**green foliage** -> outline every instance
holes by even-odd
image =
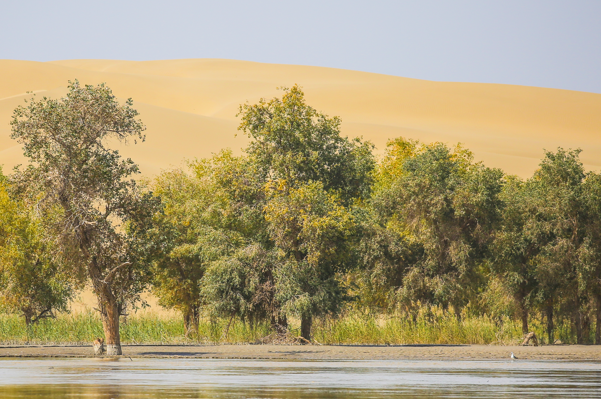
[[[502,203],[499,196],[502,187],[500,170],[487,168],[480,163],[474,163],[472,154],[459,146],[452,151],[442,143],[421,146],[418,142],[398,139],[389,143],[389,149],[380,170],[375,186],[374,206],[382,219],[380,223],[399,233],[400,239],[418,243],[422,253],[412,265],[400,264],[403,269],[403,282],[397,289],[401,299],[406,304],[416,300],[458,308],[466,305],[475,294],[478,282],[478,266],[486,256],[492,233],[499,220]]]
[[[195,175],[198,179],[204,179],[204,183],[209,187],[213,205],[209,208],[214,216],[211,223],[212,228],[222,236],[223,240],[205,241],[205,247],[217,255],[207,265],[206,272],[200,284],[202,300],[208,313],[214,316],[237,317],[254,323],[274,317],[278,312],[278,306],[274,298],[273,270],[278,261],[267,232],[263,211],[265,204],[264,175],[254,160],[246,156],[235,157],[228,151],[223,151],[210,159],[198,161],[192,164]]]
[[[302,184],[312,181],[321,181],[325,190],[337,192],[344,203],[348,203],[355,198],[369,198],[370,177],[374,166],[374,159],[371,151],[374,145],[357,139],[351,140],[340,136],[340,119],[336,117],[330,118],[307,105],[304,99],[304,94],[299,86],[295,85],[290,89],[285,88],[283,97],[270,100],[261,99],[257,105],[244,104],[240,108],[239,115],[242,120],[239,129],[246,133],[253,139],[247,149],[248,154],[266,171],[271,180],[285,180],[291,187],[298,183]]]
[[[22,201],[10,199],[8,183],[0,170],[0,309],[9,312],[16,312],[24,317],[27,325],[37,322],[42,318],[53,317],[56,311],[66,311],[69,303],[81,282],[77,275],[73,274],[66,263],[54,249],[53,240],[49,235],[45,223],[32,208]]]
[[[197,332],[200,307],[200,281],[204,274],[208,262],[216,256],[215,246],[221,247],[224,240],[212,226],[216,211],[211,182],[190,175],[181,170],[174,170],[162,173],[153,180],[151,188],[155,195],[160,197],[164,205],[164,211],[155,215],[153,221],[153,229],[149,235],[154,242],[154,250],[150,259],[153,265],[153,293],[159,298],[159,302],[162,306],[179,310],[183,313],[187,334]]]
[[[269,273],[269,279],[273,278],[276,308],[280,306],[283,314],[300,316],[302,320],[302,336],[310,339],[312,316],[337,312],[346,296],[345,290],[341,283],[341,274],[351,267],[351,244],[355,230],[355,223],[348,207],[369,197],[373,170],[375,163],[372,153],[372,145],[359,139],[351,140],[340,137],[340,119],[327,117],[306,104],[302,90],[296,86],[284,90],[283,97],[240,107],[241,124],[239,128],[252,138],[247,151],[252,162],[262,172],[266,194],[264,212],[269,241],[264,242],[265,248],[275,250],[281,259]],[[273,317],[281,317],[278,310]]]
[[[283,182],[271,188],[269,201],[265,210],[265,215],[271,236],[284,258],[282,264],[276,271],[276,280],[277,298],[283,305],[284,311],[293,315],[306,317],[337,312],[345,296],[337,275],[348,270],[349,238],[353,234],[354,224],[352,216],[335,195],[327,193],[320,182],[315,182],[296,188],[289,188]]]
[[[211,315],[232,317],[236,316],[253,324],[263,320],[269,320],[279,314],[279,304],[275,299],[275,285],[273,272],[282,260],[274,250],[267,250],[259,244],[251,243],[211,263],[202,282],[202,296]]]

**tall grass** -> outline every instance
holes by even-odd
[[[122,344],[177,344],[220,343],[243,343],[254,342],[270,333],[268,325],[262,324],[252,326],[239,322],[232,322],[226,337],[225,333],[229,320],[222,319],[201,321],[198,335],[193,337],[186,337],[183,323],[181,316],[147,313],[136,315],[122,321],[120,331]],[[23,344],[38,345],[61,344],[88,345],[97,337],[103,337],[102,323],[97,313],[91,312],[58,315],[55,319],[44,319],[28,328],[26,326],[23,318],[16,315],[0,314],[0,344],[6,345]]]
[[[424,307],[411,317],[402,314],[390,315],[366,315],[351,311],[341,317],[317,319],[312,327],[315,343],[328,344],[378,344],[382,345],[417,344],[489,344],[510,345],[519,344],[522,338],[521,323],[507,318],[495,318],[484,315],[475,316],[464,313],[458,317],[454,312],[434,307]],[[223,319],[213,320],[201,319],[198,335],[193,337],[185,337],[182,318],[176,314],[168,315],[162,314],[144,313],[129,317],[121,326],[121,340],[125,344],[233,344],[254,343],[272,332],[266,323],[251,325],[235,320],[227,330],[229,320]],[[102,324],[96,312],[85,312],[74,314],[63,314],[54,319],[45,319],[27,329],[22,316],[0,314],[0,343],[5,345],[18,344],[76,344],[89,345],[95,338],[103,336]],[[565,343],[574,343],[573,335],[569,324],[557,323],[555,335]],[[538,337],[544,339],[545,331],[541,320],[533,319],[530,323],[531,331],[535,331]],[[300,334],[299,320],[292,320],[290,327],[293,334]]]

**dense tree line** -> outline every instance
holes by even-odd
[[[241,157],[226,149],[210,158],[192,161],[184,168],[166,171],[142,184],[132,177],[139,171],[135,163],[106,146],[108,138],[144,140],[143,129],[130,100],[121,106],[106,86],[83,86],[73,82],[65,99],[32,101],[16,109],[12,121],[13,137],[21,143],[31,163],[0,179],[0,305],[5,311],[20,312],[29,324],[62,310],[87,280],[96,294],[110,353],[120,354],[119,317],[139,303],[142,290],[151,289],[163,306],[182,311],[187,336],[196,334],[201,314],[253,322],[270,322],[275,332],[288,332],[290,318],[301,321],[300,336],[309,341],[314,318],[339,315],[344,308],[357,307],[369,312],[401,312],[408,318],[425,305],[436,305],[462,314],[463,309],[522,320],[523,332],[528,333],[532,315],[545,318],[549,343],[553,341],[557,320],[570,321],[578,343],[601,342],[601,174],[585,171],[577,150],[547,151],[533,177],[525,180],[474,161],[472,153],[465,148],[398,138],[389,142],[385,155],[377,161],[370,142],[340,136],[340,119],[321,114],[307,104],[298,85],[283,91],[283,97],[240,106],[241,129],[251,140]]]

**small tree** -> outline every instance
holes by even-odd
[[[223,151],[210,159],[196,162],[194,168],[197,178],[204,178],[213,202],[210,211],[214,216],[212,226],[224,239],[220,241],[221,256],[208,264],[206,272],[201,283],[201,295],[209,313],[229,318],[231,322],[235,316],[252,323],[268,319],[277,331],[287,327],[287,319],[281,314],[279,304],[275,299],[274,269],[278,266],[279,257],[270,239],[264,215],[266,200],[264,188],[265,180],[264,170],[251,158],[247,156],[234,157],[230,151]],[[217,249],[217,240],[212,240],[212,248]]]
[[[209,176],[194,173],[194,166],[191,174],[181,170],[164,171],[150,183],[154,194],[160,196],[165,207],[164,212],[156,215],[153,220],[152,239],[156,249],[150,259],[153,265],[153,292],[159,299],[160,305],[181,311],[183,316],[186,336],[197,333],[201,306],[200,282],[204,275],[208,263],[221,255],[227,244],[227,237],[218,227],[221,214],[220,198]]]
[[[138,114],[132,107],[131,98],[122,106],[105,84],[83,87],[76,81],[69,84],[67,96],[58,100],[46,98],[15,108],[12,121],[12,137],[23,145],[25,156],[30,159],[30,164],[13,175],[13,179],[24,191],[40,197],[39,208],[46,212],[56,206],[62,207],[62,214],[56,229],[62,251],[74,268],[83,268],[87,273],[97,297],[109,355],[122,354],[119,330],[119,318],[126,306],[136,300],[148,277],[145,265],[134,255],[142,253],[144,242],[140,237],[151,217],[158,210],[159,201],[149,193],[143,194],[131,177],[140,171],[131,159],[122,159],[118,152],[106,147],[106,140],[112,138],[122,141],[132,138],[143,140],[144,125],[136,118]]]
[[[19,312],[25,319],[26,325],[29,326],[44,318],[54,317],[55,311],[68,311],[68,304],[81,284],[79,277],[70,272],[69,267],[54,248],[53,241],[49,235],[44,222],[35,214],[34,210],[22,201],[11,199],[7,191],[7,183],[0,168],[0,308],[10,312]]]

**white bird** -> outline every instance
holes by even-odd
[[[513,360],[517,360],[518,358],[513,354],[515,353],[511,352],[511,359]]]

